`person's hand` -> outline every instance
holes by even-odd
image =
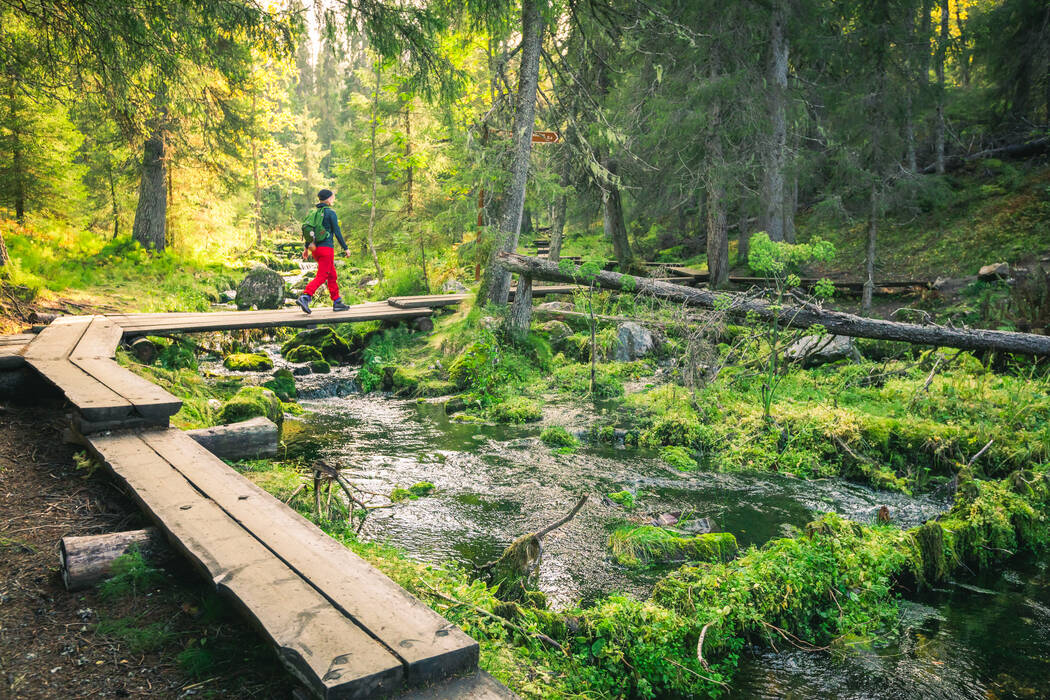
[[[308,260],[308,259],[310,255],[310,251],[308,248],[304,250],[302,254],[302,258],[304,261]]]
[[[350,254],[348,249],[343,249],[343,256],[349,258],[350,256]]]

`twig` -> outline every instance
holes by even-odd
[[[306,488],[307,484],[304,482],[297,487],[288,498],[288,499],[284,501],[286,505],[290,503],[293,498]]]
[[[668,657],[663,657],[665,661],[704,680],[721,686],[725,688],[729,687],[727,683],[703,675],[679,663]]]
[[[797,648],[804,651],[822,651],[831,648],[828,646],[818,647],[766,621],[762,621],[763,625],[775,631],[786,641],[787,641]]]
[[[994,438],[988,441],[979,451],[970,458],[966,465],[968,467],[972,466],[978,458],[986,452],[994,442]]]
[[[421,578],[417,580],[428,588],[434,595],[448,602],[472,609],[476,612],[515,630],[526,636],[531,636],[548,645],[559,650],[568,655],[568,650],[560,643],[541,632],[528,630],[510,621],[473,604],[443,594]]]
[[[573,519],[588,499],[588,495],[584,494],[570,512],[565,516],[556,522],[546,527],[535,533],[537,539],[541,538],[552,531],[560,527]]]
[[[697,657],[704,669],[710,672],[710,668],[703,656],[703,646],[707,631],[715,623],[710,622],[705,624],[700,634],[697,645]]]

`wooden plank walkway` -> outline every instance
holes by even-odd
[[[166,426],[182,403],[159,387],[118,365],[114,351],[123,338],[147,334],[404,319],[432,314],[423,297],[407,309],[384,301],[358,305],[346,312],[316,311],[309,316],[296,310],[221,313],[133,314],[58,318],[38,335],[0,336],[0,357],[26,363],[63,392],[74,408],[74,425],[95,455],[106,464],[168,538],[273,643],[283,664],[319,698],[416,697],[415,687],[428,686],[424,697],[459,698],[514,698],[512,693],[478,669],[479,644],[316,526],[226,465],[183,432]]]

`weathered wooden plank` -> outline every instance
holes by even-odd
[[[75,317],[61,317],[55,320],[38,334],[30,343],[22,355],[28,360],[39,360],[43,361],[60,360],[65,360],[76,346],[87,329],[93,317],[89,316],[77,316]]]
[[[385,309],[363,312],[355,314],[343,313],[334,313],[329,310],[318,310],[309,315],[298,312],[284,312],[265,317],[248,317],[242,314],[229,318],[208,318],[170,321],[162,320],[150,320],[144,323],[121,323],[125,336],[134,335],[148,335],[152,333],[179,332],[199,332],[274,327],[304,327],[375,320],[395,320],[410,319],[431,314],[433,310],[428,307],[409,309],[395,309],[387,305]],[[220,317],[219,313],[208,316]]]
[[[26,362],[21,352],[23,346],[0,348],[0,370],[13,370],[18,369],[24,366]]]
[[[83,370],[67,360],[39,360],[27,358],[27,362],[45,379],[59,389],[74,406],[78,408],[82,416],[90,421],[109,421],[120,420],[131,415],[133,411],[131,403]]]
[[[142,508],[177,547],[224,593],[234,600],[277,648],[280,660],[315,692],[325,698],[363,698],[392,692],[403,683],[402,662],[349,619],[228,515],[215,502],[200,494],[181,474],[137,436],[128,434],[90,438],[91,447],[127,486]]]
[[[425,295],[413,296],[391,297],[387,301],[390,305],[400,308],[410,308],[439,307],[459,304],[473,296],[467,293],[456,293],[458,294],[436,295]]]
[[[251,459],[277,455],[280,430],[276,424],[264,417],[256,417],[251,419],[231,424],[186,431],[185,434],[217,457],[230,460]]]
[[[74,364],[103,385],[125,399],[134,409],[135,413],[148,420],[166,421],[181,408],[182,402],[157,385],[122,367],[113,360],[92,358],[71,358]],[[83,405],[74,402],[80,409],[85,418],[95,420],[85,412]]]
[[[75,359],[102,358],[111,359],[115,358],[115,352],[123,336],[123,331],[117,323],[102,316],[97,316],[92,321],[76,346],[70,354],[71,358]]]
[[[400,695],[396,695],[396,700],[448,700],[452,698],[459,700],[519,700],[520,697],[483,670],[473,674],[469,674],[427,687],[410,689]]]
[[[405,662],[409,682],[424,682],[477,668],[478,646],[476,642],[347,548],[326,535],[316,526],[226,465],[178,430],[143,432],[143,440],[169,462],[199,490],[211,498],[241,525],[251,532],[283,561],[311,583],[336,605],[381,641]]]
[[[0,336],[0,346],[15,345],[22,346],[27,344],[38,337],[36,334],[13,334],[11,335],[4,335]]]

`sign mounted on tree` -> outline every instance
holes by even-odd
[[[558,142],[560,138],[558,133],[549,131],[534,131],[532,135],[532,142],[537,143],[553,143]]]

